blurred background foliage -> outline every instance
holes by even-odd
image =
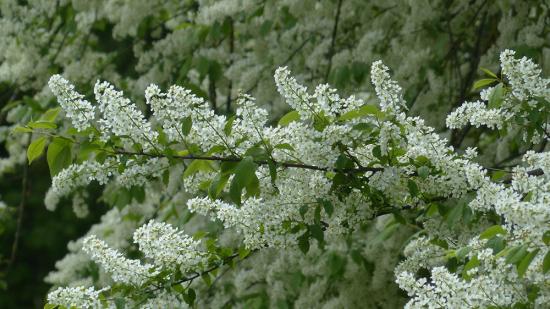
[[[44,157],[26,167],[24,150],[27,142],[24,137],[9,135],[16,123],[25,123],[56,104],[46,88],[46,82],[52,74],[61,73],[77,85],[79,92],[90,95],[95,80],[99,78],[111,81],[139,103],[143,101],[143,88],[154,82],[164,88],[172,84],[184,85],[196,94],[209,100],[218,113],[232,113],[234,99],[239,91],[250,93],[271,110],[274,119],[287,109],[276,96],[271,74],[278,66],[287,65],[306,85],[328,82],[345,93],[357,93],[367,98],[370,90],[368,69],[372,61],[381,59],[395,71],[394,76],[403,85],[412,113],[424,116],[429,124],[436,126],[458,148],[480,143],[486,147],[480,150],[487,160],[506,162],[521,153],[511,139],[502,152],[494,151],[497,135],[483,135],[481,130],[469,128],[452,132],[443,130],[444,114],[477,94],[471,87],[480,76],[479,66],[497,69],[497,55],[503,48],[511,48],[541,64],[546,73],[550,65],[548,1],[443,1],[365,1],[361,0],[293,1],[149,1],[145,0],[67,1],[5,1],[0,2],[0,156],[0,197],[0,213],[0,308],[39,308],[49,287],[43,278],[67,252],[66,244],[84,234],[108,208],[99,198],[99,188],[90,188],[88,201],[91,214],[84,219],[75,218],[70,201],[63,201],[55,212],[46,211],[42,198],[50,185],[50,177]]]

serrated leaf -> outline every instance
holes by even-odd
[[[234,120],[235,122],[236,116],[234,115],[227,120],[224,126],[224,132],[226,136],[229,136],[231,134],[232,130],[232,127]]]
[[[314,220],[315,224],[320,224],[321,212],[321,205],[317,205],[314,212]]]
[[[279,149],[283,149],[291,151],[295,151],[294,147],[291,145],[287,143],[281,143],[283,144],[278,144],[273,148]]]
[[[208,286],[209,286],[213,283],[212,282],[210,275],[207,273],[205,273],[201,275],[201,277],[206,284]]]
[[[463,205],[455,205],[447,214],[446,220],[448,225],[451,227],[452,227],[462,218],[463,212]]]
[[[238,251],[239,258],[242,259],[246,258],[251,252],[251,250],[247,249],[243,246],[241,246]]]
[[[517,267],[517,271],[520,278],[522,278],[535,256],[538,254],[539,250],[540,249],[536,249],[536,250],[529,252],[520,262]]]
[[[27,150],[27,154],[28,162],[29,165],[37,158],[42,154],[47,142],[47,137],[43,136],[33,141],[29,146]]]
[[[498,234],[506,234],[506,230],[500,225],[495,225],[490,227],[480,234],[479,238],[482,239],[489,239],[493,237]]]
[[[241,201],[242,190],[253,181],[256,177],[255,173],[257,166],[252,157],[246,157],[240,161],[236,167],[235,171],[235,175],[231,181],[229,194],[231,199],[235,204],[240,205]]]
[[[480,67],[481,72],[482,71],[489,76],[494,78],[496,79],[498,78],[497,75],[488,69],[483,67]]]
[[[29,133],[33,131],[33,130],[27,127],[18,126],[16,127],[12,130],[12,132],[17,133]]]
[[[216,199],[220,194],[223,190],[228,181],[230,175],[229,174],[225,174],[219,173],[213,180],[210,185],[208,192],[210,198],[212,199]]]
[[[268,161],[268,165],[270,174],[270,178],[272,186],[275,188],[276,188],[277,173],[277,169],[276,165],[272,160]]]
[[[278,123],[279,126],[286,126],[291,122],[300,120],[300,116],[298,112],[294,110],[289,112],[282,117],[281,118]]]
[[[306,255],[309,250],[310,246],[309,241],[309,232],[305,232],[304,234],[299,237],[298,238],[298,246],[301,251]]]
[[[522,278],[525,273],[531,264],[531,263],[535,257],[539,252],[539,248],[535,250],[530,252],[519,262],[517,269],[519,277]]]
[[[57,128],[57,125],[55,123],[46,121],[32,121],[28,123],[27,126],[33,129],[53,129]]]
[[[543,274],[546,274],[550,269],[550,251],[548,251],[545,256],[543,260]]]
[[[466,279],[470,279],[470,276],[466,273],[470,270],[478,266],[479,266],[480,263],[478,258],[477,255],[473,257],[472,257],[464,267],[462,273],[463,278]]]
[[[418,196],[419,192],[419,189],[415,181],[408,179],[407,184],[407,186],[411,195],[411,196],[415,197]]]
[[[52,177],[56,175],[63,169],[69,166],[72,162],[71,147],[70,143],[66,140],[58,138],[54,138],[48,147],[47,154],[47,160],[50,172],[50,174]]]
[[[500,83],[496,86],[495,86],[491,93],[489,97],[488,106],[490,108],[499,108],[502,104],[504,97],[504,92],[505,90],[502,83]]]
[[[214,170],[209,162],[204,160],[193,160],[187,167],[184,172],[183,174],[183,178],[186,178],[194,174],[199,171],[212,171]]]
[[[40,117],[40,120],[42,120],[46,122],[54,122],[58,115],[61,109],[60,107],[56,107],[48,110]]]
[[[380,160],[382,159],[381,149],[382,148],[378,145],[373,148],[372,153],[376,158]]]
[[[522,246],[516,247],[510,250],[506,258],[506,262],[509,264],[516,264],[520,262],[528,253],[526,244]]]
[[[488,85],[496,81],[497,80],[492,78],[490,79],[481,79],[476,81],[473,86],[474,89],[478,89]]]
[[[317,200],[322,204],[325,211],[329,217],[333,214],[334,210],[334,206],[333,205],[330,201],[322,199],[323,200]]]
[[[187,136],[191,130],[192,126],[192,117],[190,116],[186,116],[188,117],[183,118],[181,125],[181,129],[182,133],[183,136]]]
[[[316,224],[314,225],[310,225],[308,228],[310,232],[310,235],[318,241],[320,246],[323,246],[324,242],[324,234],[322,229],[320,225]]]
[[[423,179],[425,179],[429,176],[430,172],[431,171],[429,167],[425,166],[422,166],[417,169],[418,176]]]
[[[360,117],[362,117],[370,115],[378,116],[381,112],[376,105],[364,105],[359,108],[348,112],[339,117],[339,121],[340,120],[344,121]]]

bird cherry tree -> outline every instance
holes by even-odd
[[[45,151],[53,183],[45,198],[46,206],[53,210],[61,199],[72,198],[85,205],[86,187],[99,184],[105,190],[102,198],[114,205],[112,214],[104,218],[104,226],[93,230],[75,246],[89,261],[74,260],[88,267],[87,279],[52,290],[47,296],[50,308],[156,307],[201,307],[217,296],[216,286],[227,272],[237,271],[246,261],[249,272],[261,272],[263,266],[253,260],[265,250],[291,250],[307,258],[311,252],[326,252],[338,241],[350,249],[354,262],[369,267],[369,263],[355,248],[364,242],[384,241],[400,227],[411,231],[403,247],[387,253],[401,257],[392,279],[408,294],[407,308],[543,308],[550,300],[550,223],[550,156],[544,151],[550,132],[548,125],[550,95],[549,82],[530,58],[516,58],[514,51],[506,50],[500,54],[501,74],[485,70],[488,77],[475,83],[482,90],[478,101],[464,103],[446,118],[448,128],[485,126],[501,136],[513,135],[528,149],[519,165],[494,168],[476,163],[477,151],[475,147],[459,153],[420,118],[409,115],[400,85],[390,77],[389,70],[380,60],[372,64],[370,73],[377,99],[366,102],[355,96],[343,97],[326,83],[311,90],[300,84],[286,67],[278,68],[274,75],[277,91],[292,110],[273,124],[265,111],[247,93],[239,93],[234,116],[217,115],[207,101],[177,84],[165,90],[151,84],[145,91],[146,110],[142,111],[110,83],[98,80],[94,87],[95,103],[77,92],[72,84],[59,75],[52,76],[48,83],[60,106],[45,112],[41,118],[14,129],[22,134],[33,133],[27,153],[30,163]],[[115,249],[101,238],[117,232],[115,225],[129,224],[119,219],[128,217],[134,230],[124,250]],[[375,221],[383,226],[370,240],[353,238]],[[190,216],[214,222],[188,233],[185,228]],[[328,263],[325,276],[340,268],[343,263]],[[185,210],[178,214],[173,205],[183,203]],[[231,242],[223,238],[229,230],[234,232]],[[230,299],[223,304],[228,308],[239,303]],[[58,122],[58,114],[63,114],[70,122]]]

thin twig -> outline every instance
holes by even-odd
[[[274,161],[275,165],[291,168],[297,168],[321,171],[330,171],[348,173],[359,173],[371,171],[372,172],[384,171],[384,168],[378,167],[369,167],[347,168],[341,169],[326,167],[290,162],[278,162]],[[175,155],[171,158],[197,160],[213,161],[226,162],[241,162],[243,158],[235,157],[205,156],[195,155]],[[131,155],[153,157],[169,157],[165,155],[141,152],[133,152],[121,150],[115,150],[112,154]],[[259,165],[268,165],[272,160],[255,160],[254,162]]]
[[[338,27],[339,20],[340,18],[341,8],[343,0],[339,0],[338,2],[336,14],[331,37],[331,44],[329,50],[327,54],[328,64],[327,69],[325,75],[325,82],[328,82],[328,78],[331,70],[332,64],[332,59],[334,55],[335,51],[335,45]]]
[[[8,263],[7,269],[10,270],[14,263],[16,259],[19,243],[21,233],[21,229],[23,221],[23,217],[26,204],[26,200],[28,188],[28,165],[26,161],[23,164],[23,173],[21,195],[20,202],[18,208],[18,213],[16,229],[9,262]],[[32,138],[32,132],[29,138],[29,140],[26,144],[26,149],[29,145]]]

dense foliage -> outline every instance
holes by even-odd
[[[47,295],[34,295],[49,308],[269,307],[288,308],[544,308],[550,301],[550,158],[548,154],[550,80],[545,78],[550,63],[548,1],[259,1],[245,0],[197,1],[135,0],[79,1],[0,2],[0,75],[2,103],[0,139],[4,147],[0,161],[1,211],[5,288],[14,292],[0,299],[9,306],[30,306],[26,290],[16,291],[17,285],[43,280],[52,287]],[[37,246],[48,250],[46,261],[63,257],[54,265],[36,265],[25,261]],[[36,275],[51,270],[45,278],[25,274],[36,269]],[[54,212],[35,219],[44,207]]]

